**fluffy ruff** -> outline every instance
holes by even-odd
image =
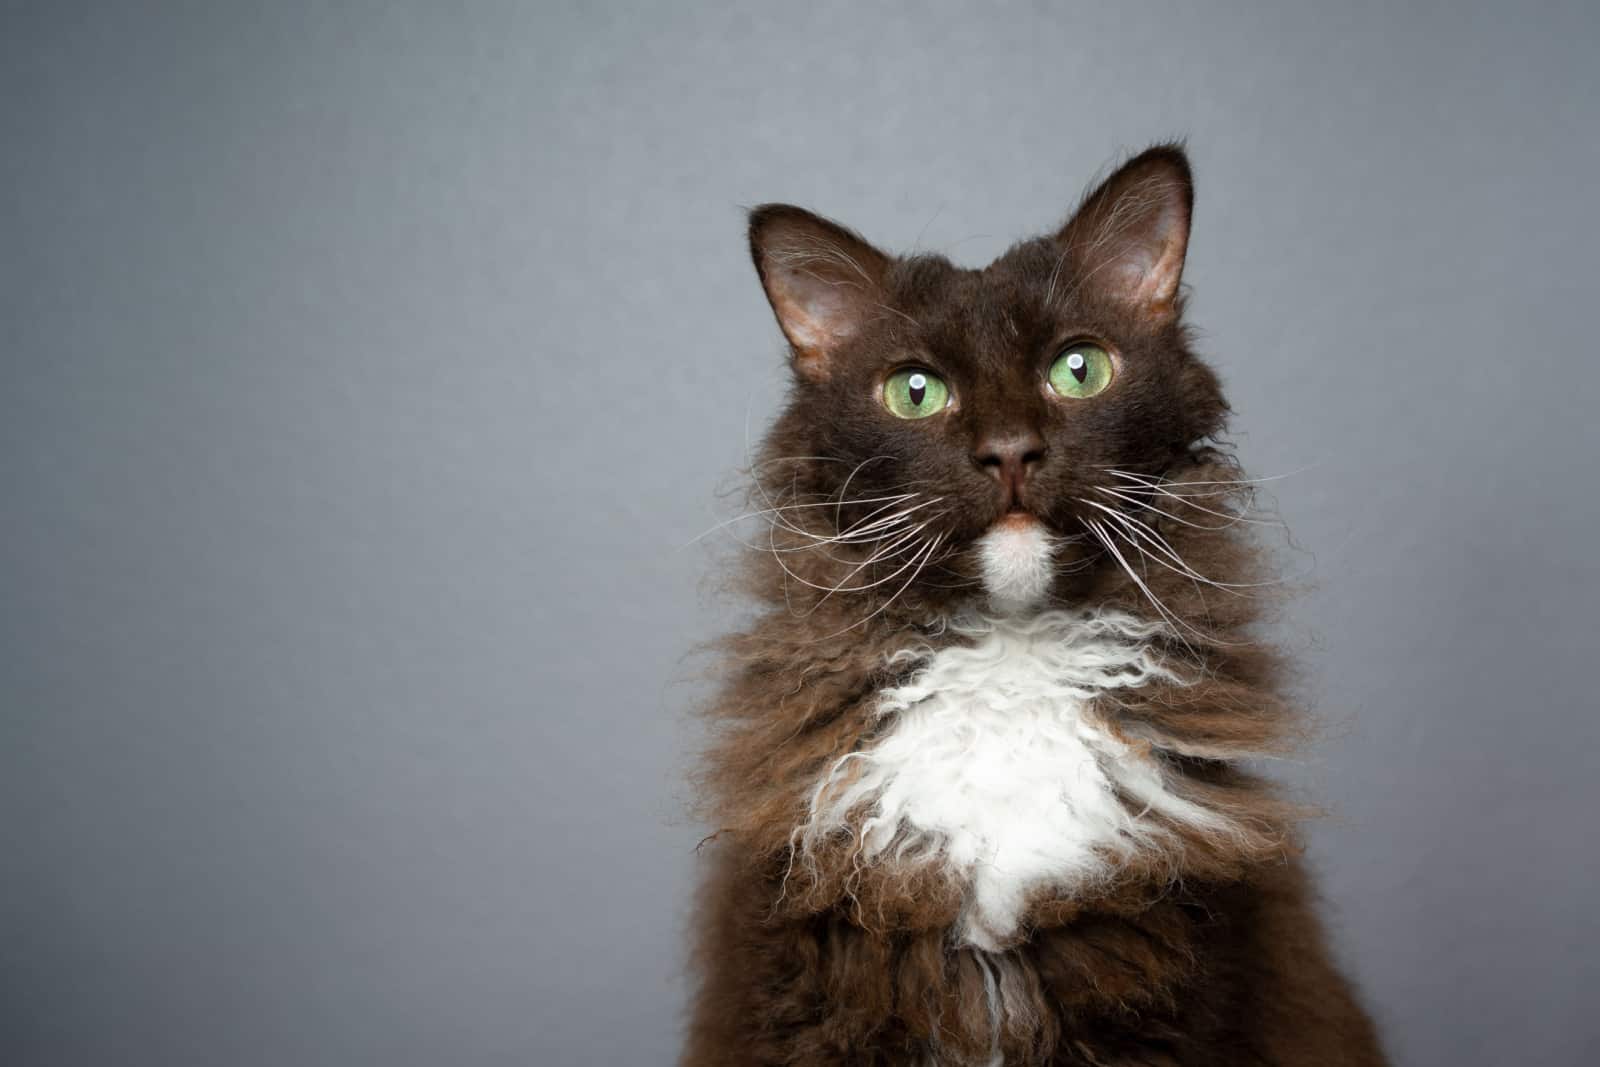
[[[749,591],[771,608],[722,645],[723,686],[706,712],[715,734],[701,782],[713,835],[704,845],[696,963],[700,978],[683,1063],[696,1067],[929,1064],[1028,1067],[1174,1063],[1221,1067],[1238,1063],[1378,1065],[1382,1062],[1370,1025],[1329,960],[1296,854],[1293,811],[1248,766],[1249,758],[1295,747],[1297,717],[1282,701],[1273,651],[1246,636],[1263,600],[1210,592],[1173,570],[1151,566],[1145,588],[1119,568],[1058,566],[1044,609],[1002,610],[977,553],[948,589],[929,584],[878,610],[828,594],[848,568],[822,552],[752,554]],[[1230,525],[1161,523],[1161,533],[1207,574],[1254,582],[1251,548]],[[1227,464],[1195,464],[1184,477],[1207,490],[1237,475]],[[1152,623],[1149,591],[1186,624],[1182,632]],[[959,689],[973,721],[955,723]],[[946,792],[936,777],[949,772],[959,786]],[[1053,837],[1031,827],[1042,811]]]
[[[796,386],[753,467],[753,513],[768,523],[742,575],[757,612],[721,648],[722,685],[706,712],[714,732],[701,781],[709,840],[695,961],[700,975],[683,1061],[686,1067],[1238,1067],[1380,1067],[1372,1028],[1329,960],[1295,852],[1292,812],[1245,761],[1292,746],[1296,729],[1276,656],[1252,629],[1263,607],[1264,556],[1249,536],[1250,484],[1215,442],[1228,413],[1215,373],[1189,349],[1180,282],[1193,196],[1188,164],[1176,146],[1157,146],[1118,169],[1054,235],[1019,243],[981,271],[961,270],[938,255],[888,256],[838,225],[782,204],[753,211],[749,238],[759,277],[795,352]],[[1119,353],[1116,384],[1080,397],[1041,380],[1042,360],[1089,327]],[[927,353],[952,391],[944,409],[906,420],[872,398],[885,373]]]
[[[898,659],[918,664],[915,674],[878,694],[876,714],[887,730],[874,744],[836,760],[811,794],[806,822],[795,834],[803,857],[814,855],[824,841],[841,836],[852,839],[862,863],[888,863],[904,870],[932,866],[963,892],[958,942],[994,952],[1017,940],[1028,900],[1047,888],[1062,893],[1105,882],[1140,849],[1149,852],[1169,843],[1174,824],[1208,836],[1239,833],[1229,818],[1188,797],[1158,749],[1118,734],[1095,711],[1096,702],[1122,690],[1158,683],[1184,685],[1184,678],[1149,643],[1163,628],[1119,611],[1052,611],[1030,616],[972,617],[950,624],[969,643],[900,653]]]

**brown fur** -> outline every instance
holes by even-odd
[[[1250,632],[1264,602],[1257,589],[1210,588],[1149,560],[1129,562],[1174,619],[1165,647],[1193,681],[1127,692],[1095,709],[1109,727],[1153,747],[1192,798],[1233,817],[1239,833],[1213,836],[1174,826],[1166,846],[1090,886],[1038,895],[1016,942],[986,962],[951,939],[962,895],[934,869],[865,862],[846,839],[798,862],[792,839],[817,780],[840,756],[871,744],[883,725],[872,715],[875,694],[910,671],[894,652],[951,641],[938,623],[977,591],[972,543],[1007,506],[973,456],[974,441],[1020,428],[1039,434],[1049,448],[1030,471],[1021,503],[1059,534],[1082,533],[1106,466],[1149,474],[1196,503],[1153,498],[1167,516],[1123,502],[1201,575],[1231,583],[1259,582],[1258,552],[1236,520],[1248,511],[1250,492],[1217,439],[1227,411],[1214,374],[1190,352],[1177,285],[1191,202],[1188,166],[1178,148],[1161,147],[1137,157],[1100,187],[1057,235],[1018,245],[983,271],[961,271],[935,256],[892,260],[847,231],[793,208],[760,208],[751,218],[755,261],[795,350],[796,388],[754,468],[758,506],[791,505],[747,562],[747,590],[764,608],[750,627],[723,643],[724,687],[707,713],[716,735],[702,774],[706,814],[717,831],[700,852],[705,871],[695,961],[701,979],[683,1062],[688,1065],[886,1064],[987,1064],[995,1036],[985,982],[1001,983],[1008,1011],[998,1041],[1006,1065],[1382,1064],[1373,1029],[1329,961],[1298,856],[1292,807],[1234,760],[1288,748],[1300,730],[1280,696],[1279,662]],[[873,545],[815,543],[871,516],[872,506],[850,503],[928,484],[954,501],[930,525],[941,539],[907,582],[905,552],[864,564]],[[1054,603],[1108,605],[1151,617],[1148,594],[1088,537],[1062,559]],[[1100,398],[1064,403],[1039,389],[1040,372],[1066,341],[1089,336],[1116,348],[1119,378]],[[934,369],[954,385],[960,403],[934,418],[902,423],[874,401],[885,375],[909,363]]]

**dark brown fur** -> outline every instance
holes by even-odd
[[[848,232],[791,208],[759,208],[751,222],[756,263],[795,349],[796,387],[756,463],[757,503],[837,503],[792,511],[748,561],[747,589],[764,608],[749,629],[725,641],[726,682],[709,712],[716,739],[703,771],[706,813],[717,831],[700,852],[705,871],[695,960],[701,979],[683,1062],[688,1065],[914,1064],[987,1063],[994,1037],[982,966],[951,938],[961,892],[932,871],[862,863],[847,840],[798,865],[792,839],[817,780],[839,757],[873,742],[875,693],[905,676],[893,652],[948,640],[936,623],[976,592],[971,544],[1008,506],[990,474],[972,461],[974,441],[1018,429],[1039,432],[1049,449],[1030,472],[1021,503],[1059,533],[1080,532],[1107,465],[1205,489],[1201,508],[1241,516],[1250,492],[1217,440],[1227,412],[1215,375],[1191,353],[1177,294],[1128,297],[1141,265],[1186,238],[1191,197],[1187,165],[1179,149],[1163,146],[1134,159],[1091,196],[1059,234],[1018,245],[983,271],[962,271],[936,256],[891,260]],[[1282,750],[1296,740],[1297,722],[1281,699],[1278,661],[1250,632],[1263,603],[1256,589],[1220,591],[1147,561],[1133,567],[1179,624],[1166,639],[1171,657],[1192,667],[1193,684],[1145,687],[1098,711],[1113,729],[1156,744],[1189,795],[1233,816],[1244,832],[1219,840],[1175,827],[1171,845],[1093,886],[1033,899],[1025,932],[1005,950],[1008,1016],[999,1042],[1007,1065],[1382,1064],[1372,1028],[1329,961],[1298,857],[1293,809],[1232,758]],[[848,501],[881,496],[911,483],[933,485],[959,504],[934,523],[942,539],[913,580],[829,595],[827,590],[892,573],[902,557],[861,566],[870,545],[811,546],[871,512]],[[1199,573],[1227,583],[1259,581],[1258,553],[1238,522],[1206,521],[1202,509],[1162,499],[1168,517],[1131,507]],[[1064,559],[1051,600],[1153,614],[1147,594],[1092,540],[1085,539]],[[1115,346],[1122,367],[1112,389],[1094,400],[1063,405],[1038,388],[1040,372],[1065,342],[1087,335]],[[935,418],[904,423],[886,415],[873,398],[885,375],[908,362],[938,371],[958,389],[960,405]],[[843,297],[846,330],[821,338],[796,328],[790,285],[826,284]]]

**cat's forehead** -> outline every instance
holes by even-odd
[[[975,355],[980,350],[1010,349],[1032,337],[1046,323],[1052,288],[1062,288],[1060,278],[1053,278],[1060,257],[1047,242],[1037,241],[1017,245],[985,267],[974,269],[959,267],[941,255],[924,255],[900,259],[890,272],[885,289],[896,311],[915,323],[924,341],[947,345]]]

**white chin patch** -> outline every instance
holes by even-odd
[[[977,541],[984,587],[996,609],[1009,612],[1036,606],[1045,598],[1054,577],[1054,543],[1043,525],[1036,521],[1019,522],[1003,520]]]

